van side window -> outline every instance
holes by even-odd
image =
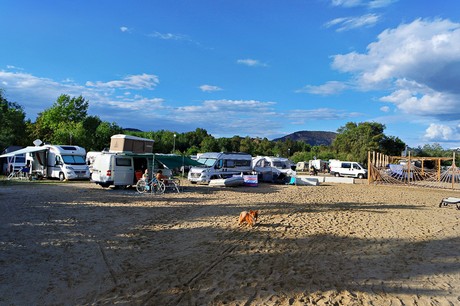
[[[233,160],[225,160],[225,167],[228,168],[234,168],[235,166],[235,161]]]
[[[251,161],[249,160],[235,160],[234,163],[235,163],[235,167],[246,167],[251,166]]]
[[[345,168],[350,169],[351,167],[351,163],[342,163],[342,168]]]
[[[119,166],[129,166],[127,167],[131,166],[131,159],[129,158],[116,158],[116,165]]]

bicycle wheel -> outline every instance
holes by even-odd
[[[156,181],[158,182],[155,182],[154,189],[155,194],[163,194],[165,191],[165,186],[164,182],[160,181]]]
[[[147,187],[146,189],[147,184],[145,180],[139,180],[136,185],[136,189],[139,193],[143,193],[147,192]]]

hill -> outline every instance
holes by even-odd
[[[288,139],[295,141],[303,141],[308,144],[312,146],[326,145],[327,146],[331,145],[333,141],[336,137],[337,133],[333,132],[319,131],[300,131],[278,138],[272,140],[274,141],[280,141],[278,140],[284,141]]]

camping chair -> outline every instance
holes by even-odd
[[[289,185],[296,185],[296,176],[291,176],[289,180],[286,184]]]
[[[460,198],[450,197],[442,199],[442,200],[439,205],[439,207],[446,206],[448,206],[450,204],[455,204],[458,210],[460,210]]]
[[[180,181],[178,179],[170,178],[168,179],[166,179],[163,181],[165,185],[165,189],[171,189],[177,191],[177,193],[180,193]]]

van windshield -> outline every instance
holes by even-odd
[[[62,158],[65,164],[74,165],[86,165],[86,163],[84,157],[79,155],[62,155]]]
[[[216,158],[200,158],[196,161],[198,162],[203,164],[196,167],[209,167],[213,166],[216,162]]]

